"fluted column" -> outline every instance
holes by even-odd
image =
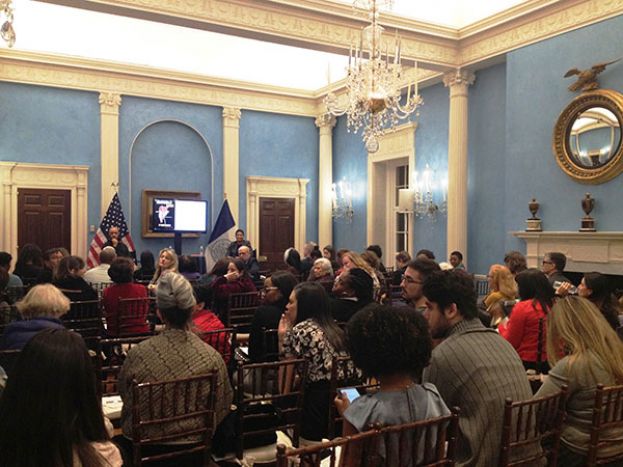
[[[223,112],[223,154],[224,158],[223,171],[223,188],[224,196],[228,201],[232,215],[237,225],[241,225],[241,220],[239,218],[239,134],[241,111],[239,108],[224,107]]]
[[[443,79],[445,86],[450,88],[449,119],[448,164],[448,209],[447,236],[447,258],[453,250],[459,250],[467,257],[467,237],[468,183],[468,87],[475,81],[475,76],[472,72],[459,70],[446,74]]]
[[[99,95],[100,113],[101,169],[101,193],[100,206],[101,216],[104,216],[109,205],[115,189],[118,185],[119,175],[119,108],[122,102],[121,96],[117,93],[101,92]]]
[[[326,113],[316,117],[315,123],[319,130],[319,151],[318,204],[318,242],[321,247],[332,243],[332,182],[333,178],[332,173],[332,131],[336,123],[335,117]]]

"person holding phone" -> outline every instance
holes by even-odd
[[[434,385],[430,383],[420,384],[422,371],[428,364],[431,357],[432,343],[427,321],[422,315],[407,307],[396,307],[371,304],[359,311],[348,323],[347,332],[350,352],[355,365],[363,371],[365,376],[376,378],[380,384],[380,390],[373,394],[365,394],[358,397],[355,392],[346,390],[337,397],[334,402],[339,413],[344,417],[343,432],[344,437],[367,430],[372,424],[393,425],[402,424],[447,415],[451,413]],[[416,464],[422,461],[426,449],[422,444],[422,449],[418,450]]]

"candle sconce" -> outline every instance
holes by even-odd
[[[415,172],[413,178],[414,180],[412,188],[404,189],[399,189],[399,212],[412,213],[417,217],[422,219],[426,218],[432,221],[436,220],[439,213],[443,214],[447,212],[447,177],[437,177],[434,171],[426,164],[425,168],[421,173]]]

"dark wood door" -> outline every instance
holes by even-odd
[[[283,259],[283,253],[288,248],[294,246],[294,222],[295,202],[294,198],[262,198],[260,200],[260,210],[259,214],[260,224],[260,243],[259,247],[261,255],[267,257],[267,262],[262,264],[262,269],[266,268],[272,270],[286,268]]]
[[[20,188],[18,192],[18,247],[30,243],[36,244],[44,251],[49,248],[58,247],[63,247],[70,251],[71,245],[71,192],[67,190],[49,190]]]

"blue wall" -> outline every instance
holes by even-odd
[[[313,118],[289,116],[244,110],[240,122],[240,159],[239,165],[240,187],[240,219],[236,219],[239,226],[246,230],[246,176],[263,176],[297,178],[306,178],[310,180],[307,186],[307,212],[306,239],[316,241],[318,236],[318,168],[319,134]]]
[[[596,228],[602,231],[623,230],[623,206],[620,201],[623,196],[623,184],[620,177],[600,185],[583,185],[568,177],[558,166],[552,154],[551,145],[553,128],[560,112],[577,94],[566,90],[575,78],[562,78],[567,70],[576,67],[581,69],[590,68],[594,63],[610,61],[621,56],[620,45],[623,41],[623,16],[615,18],[562,35],[512,52],[507,56],[506,152],[507,156],[505,181],[507,196],[505,205],[506,249],[518,249],[526,251],[523,242],[511,236],[508,232],[525,229],[525,219],[530,216],[526,205],[534,195],[542,205],[539,214],[543,221],[543,229],[549,231],[574,231],[578,229],[583,215],[580,204],[585,192],[591,192],[596,201],[595,209],[592,214],[597,220]],[[598,77],[602,87],[623,91],[623,61],[610,66]]]
[[[512,198],[506,193],[505,184],[506,138],[506,64],[500,64],[477,72],[475,83],[469,88],[469,131],[468,204],[468,250],[466,259],[469,270],[476,273],[486,273],[491,264],[502,262],[506,238],[503,214],[507,197]]]
[[[361,252],[366,248],[367,222],[367,153],[360,133],[348,133],[346,117],[339,117],[333,132],[333,176],[334,182],[344,179],[350,182],[353,189],[353,208],[354,214],[352,224],[342,218],[334,220],[333,227],[333,246],[337,249],[346,248]]]
[[[89,167],[88,186],[88,223],[98,225],[100,221],[100,130],[98,93],[85,92],[0,82],[0,160],[5,161],[84,165]]]
[[[211,220],[207,234],[195,239],[183,239],[183,250],[185,254],[198,253],[200,245],[205,245],[211,228],[222,203],[222,108],[124,96],[119,117],[120,133],[120,196],[138,253],[146,248],[155,253],[162,248],[173,244],[173,238],[155,239],[141,237],[142,190],[146,189],[200,192],[203,199],[208,199]],[[131,157],[131,204],[130,199],[130,153]]]

